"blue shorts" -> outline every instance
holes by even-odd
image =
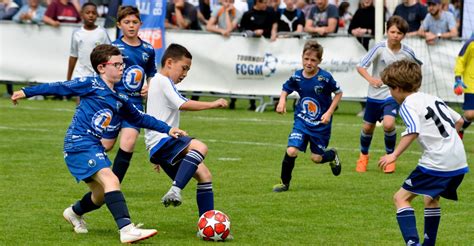
[[[187,136],[183,136],[178,138],[167,138],[163,143],[161,142],[151,149],[150,154],[150,162],[155,164],[159,164],[161,167],[170,178],[174,179],[178,170],[180,161],[184,158],[185,155],[180,155],[190,144],[192,138]]]
[[[384,116],[388,115],[392,116],[396,118],[397,114],[398,114],[399,106],[396,101],[392,98],[390,98],[383,102],[378,102],[372,101],[369,99],[366,104],[364,118],[363,118],[365,122],[369,123],[374,124],[378,121],[382,121]]]
[[[75,152],[64,152],[64,158],[68,168],[71,174],[75,177],[77,182],[79,182],[82,180],[87,180],[101,169],[110,167],[112,164],[105,153],[105,149],[100,145],[95,145],[86,150]]]
[[[102,135],[102,138],[107,139],[114,139],[118,136],[121,129],[124,128],[131,128],[135,129],[139,132],[140,132],[140,128],[130,123],[118,115],[115,115],[112,119],[109,125]],[[133,105],[139,110],[143,112],[144,112],[143,104],[140,102],[134,102]]]
[[[464,101],[462,109],[465,110],[474,110],[474,94],[469,93],[465,93],[464,96]]]
[[[463,180],[464,174],[459,175],[451,177],[440,177],[427,174],[421,171],[421,170],[418,166],[408,177],[403,184],[402,188],[412,193],[421,195],[425,195],[430,197],[434,199],[439,196],[447,199],[454,200],[458,200],[457,189]]]
[[[310,143],[310,147],[311,153],[322,155],[325,151],[326,147],[328,146],[329,140],[329,134],[326,136],[321,135],[317,136],[314,136],[307,134],[300,130],[293,128],[292,132],[289,134],[288,141],[288,147],[295,147],[301,151],[306,152],[308,142]]]

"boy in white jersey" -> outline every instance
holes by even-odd
[[[369,159],[369,150],[375,127],[376,122],[383,120],[385,148],[387,154],[392,153],[395,147],[396,141],[395,119],[397,114],[398,108],[397,104],[390,95],[388,87],[384,85],[380,78],[380,74],[386,66],[398,60],[407,59],[415,61],[421,65],[421,63],[414,53],[412,49],[401,43],[407,32],[409,27],[407,22],[399,16],[392,16],[387,22],[387,35],[388,39],[380,42],[373,47],[362,59],[356,69],[362,77],[368,81],[369,85],[366,108],[364,115],[364,121],[360,137],[360,156],[357,162],[356,169],[357,172],[366,172]],[[383,171],[386,173],[393,173],[395,170],[395,163],[390,163]],[[371,75],[367,72],[371,64],[373,65],[373,71]]]
[[[397,210],[397,220],[404,239],[407,245],[420,245],[416,225],[414,210],[410,203],[418,195],[424,195],[424,210],[425,220],[423,245],[435,245],[441,213],[439,201],[441,197],[453,200],[458,199],[456,190],[463,180],[464,174],[469,171],[463,144],[456,131],[461,128],[463,121],[460,115],[450,108],[440,98],[417,91],[421,85],[422,78],[420,66],[414,62],[403,60],[391,64],[382,72],[382,80],[390,89],[390,93],[400,106],[400,114],[407,128],[402,134],[402,138],[393,153],[383,156],[379,162],[379,167],[383,169],[390,163],[394,162],[409,146],[416,138],[424,151],[416,168],[404,182],[401,189],[394,194],[394,200]]]
[[[74,78],[76,78],[94,75],[94,70],[90,61],[90,54],[95,47],[100,44],[110,44],[111,42],[105,29],[96,25],[95,23],[98,15],[97,10],[97,6],[91,2],[87,2],[82,6],[81,13],[81,17],[84,23],[82,27],[75,30],[72,35],[69,61],[68,65],[67,78],[68,81]]]
[[[160,166],[173,181],[172,188],[162,197],[162,202],[167,208],[169,205],[178,206],[182,203],[181,195],[181,191],[193,176],[198,181],[197,188],[197,202],[200,215],[214,208],[211,173],[203,162],[208,149],[206,145],[199,140],[184,136],[174,139],[167,135],[156,131],[150,131],[145,129],[145,143],[150,155],[150,161],[156,165],[157,171]],[[150,82],[148,90],[147,113],[173,126],[179,126],[180,110],[194,111],[217,108],[223,108],[227,107],[227,101],[221,98],[212,102],[207,102],[190,100],[182,96],[178,91],[175,86],[185,78],[191,66],[192,54],[184,47],[177,44],[171,44],[166,50],[161,61],[161,71],[154,76]]]

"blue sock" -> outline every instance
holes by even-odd
[[[414,212],[414,209],[411,207],[405,207],[397,210],[397,220],[403,237],[405,241],[406,245],[415,245],[419,244],[419,238],[416,226],[416,220]]]
[[[335,158],[335,151],[333,150],[328,150],[323,153],[321,163],[325,163],[331,161],[333,161]]]
[[[437,233],[440,221],[441,215],[441,209],[439,208],[425,208],[424,213],[424,220],[425,218],[424,226],[424,240],[423,245],[430,246],[434,246],[436,241]]]
[[[471,125],[471,121],[469,121],[465,116],[461,117],[463,118],[464,122],[461,128],[461,131],[463,131]]]
[[[131,224],[130,216],[126,202],[122,192],[119,190],[115,191],[111,191],[104,194],[104,199],[107,206],[109,210],[112,214],[114,218],[119,229],[120,229],[130,224]]]
[[[212,188],[212,182],[206,182],[204,183],[198,183],[197,185],[196,198],[199,211],[199,216],[208,211],[214,209],[214,196]]]
[[[386,153],[389,154],[393,153],[396,143],[396,131],[395,129],[389,132],[385,132],[385,136],[384,137]]]
[[[94,204],[91,198],[92,194],[90,191],[83,196],[83,198],[75,203],[72,208],[75,214],[76,213],[78,215],[82,215],[86,213],[97,209],[101,207],[101,206]]]
[[[369,150],[373,135],[371,134],[364,133],[362,129],[361,131],[360,138],[360,149],[362,154],[367,155],[369,151]]]
[[[112,168],[112,170],[119,180],[120,184],[122,182],[129,167],[133,154],[133,152],[130,153],[125,151],[120,148],[118,149]]]
[[[181,162],[173,183],[173,185],[179,187],[180,189],[184,189],[184,188],[195,173],[197,169],[199,164],[204,161],[204,157],[199,151],[195,150],[190,150],[186,155],[184,159]]]
[[[292,172],[295,166],[295,161],[297,157],[290,157],[285,151],[285,155],[283,161],[282,160],[281,179],[282,183],[288,186],[289,186],[292,176]]]

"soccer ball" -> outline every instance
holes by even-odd
[[[213,240],[214,241],[224,241],[229,236],[230,232],[230,221],[228,216],[222,212],[217,210],[209,210],[202,215],[199,219],[198,224],[198,235],[205,240],[209,241]]]
[[[278,58],[269,53],[266,53],[264,58],[263,69],[262,67],[262,72],[265,77],[269,77],[274,74],[275,74],[276,70],[276,67],[278,63]]]

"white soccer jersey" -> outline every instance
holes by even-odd
[[[358,66],[368,69],[372,63],[373,67],[372,76],[376,78],[381,78],[380,74],[387,66],[396,61],[407,59],[416,62],[421,65],[422,63],[415,55],[414,51],[409,47],[402,43],[399,51],[395,53],[388,47],[387,39],[376,44],[361,60]],[[369,86],[368,91],[368,98],[382,101],[390,97],[391,97],[389,89],[386,85],[383,85],[379,88]]]
[[[173,127],[179,127],[180,111],[180,106],[189,100],[179,93],[171,79],[157,72],[148,85],[148,95],[146,113],[164,122]],[[150,151],[154,146],[163,142],[170,138],[169,135],[151,130],[145,129],[145,142],[147,150]]]
[[[70,56],[78,58],[73,74],[72,78],[75,78],[93,75],[95,73],[90,61],[90,55],[92,51],[97,45],[102,44],[110,44],[111,42],[105,29],[101,27],[97,27],[96,29],[92,30],[87,30],[82,27],[75,30],[72,35],[70,54]]]
[[[407,128],[402,134],[402,136],[413,133],[418,133],[418,141],[423,149],[423,153],[418,164],[424,172],[437,176],[444,176],[448,177],[466,173],[468,169],[464,147],[463,143],[454,127],[456,121],[460,119],[460,115],[449,107],[439,98],[422,92],[418,92],[408,96],[400,107],[400,114]]]

